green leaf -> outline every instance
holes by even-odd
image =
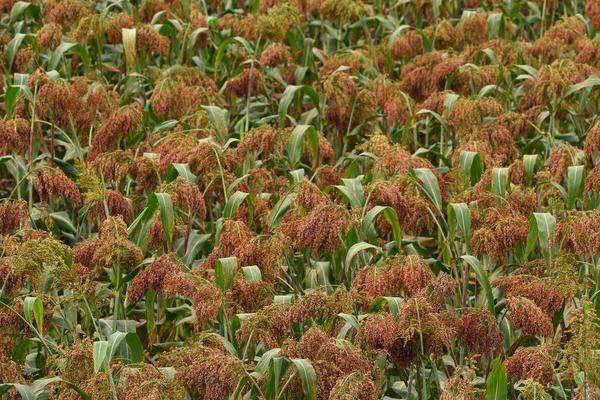
[[[223,211],[223,218],[233,218],[236,214],[242,202],[246,199],[249,194],[241,191],[237,191],[231,196],[230,196],[225,205]]]
[[[277,226],[281,221],[286,212],[288,211],[296,196],[296,193],[291,193],[279,199],[279,200],[272,209],[269,215],[268,219],[268,223],[269,227],[273,228]]]
[[[251,281],[261,281],[262,277],[260,269],[255,265],[251,266],[246,266],[242,267],[242,270],[246,280]]]
[[[146,293],[145,300],[146,322],[149,342],[152,341],[152,338],[155,333],[156,324],[155,317],[156,291],[150,288]]]
[[[219,47],[215,56],[214,63],[215,77],[218,72],[220,68],[223,58],[228,47],[233,41],[233,38],[229,37],[222,41]]]
[[[235,179],[232,183],[227,186],[226,190],[227,196],[230,196],[233,191],[238,185],[246,180],[249,176],[250,175],[246,174]]]
[[[453,238],[456,232],[456,227],[457,225],[467,246],[470,246],[471,232],[471,211],[466,203],[450,203],[448,206],[449,232],[450,237]]]
[[[101,341],[97,341],[93,343],[93,352],[94,372],[97,373],[104,368],[104,364],[107,358],[109,346],[108,341],[103,340]]]
[[[184,259],[185,263],[189,265],[193,262],[196,256],[200,251],[202,247],[210,238],[212,234],[200,234],[196,231],[192,231],[189,236],[187,250]]]
[[[536,245],[536,241],[537,239],[542,250],[542,254],[549,258],[552,252],[552,242],[554,235],[556,220],[552,214],[548,213],[543,213],[535,212],[531,218],[526,247],[525,256],[528,256]]]
[[[314,369],[310,360],[306,359],[290,359],[297,369],[302,385],[304,394],[304,398],[308,400],[316,400],[316,390],[317,378],[316,373]]]
[[[14,36],[6,46],[5,54],[7,65],[7,70],[11,72],[14,60],[19,49],[24,40],[26,39],[27,35],[22,33],[18,33],[14,35]]]
[[[107,341],[108,343],[108,348],[106,362],[108,367],[110,367],[111,362],[114,355],[119,348],[121,344],[128,334],[127,332],[116,331],[109,336]]]
[[[392,208],[385,208],[384,213],[386,219],[392,228],[392,232],[398,249],[400,252],[402,248],[402,237],[403,235],[396,210]]]
[[[232,39],[235,41],[239,43],[244,47],[245,51],[249,54],[253,54],[256,52],[255,51],[249,41],[247,40],[243,37],[239,36],[236,36]]]
[[[359,323],[358,319],[355,315],[351,314],[343,313],[336,314],[343,319],[347,323],[355,329],[358,330],[359,328]]]
[[[584,89],[591,88],[600,85],[600,78],[595,75],[591,75],[585,80],[579,83],[573,84],[565,88],[565,98],[571,95]]]
[[[140,339],[136,332],[130,332],[126,334],[125,340],[127,344],[130,351],[128,355],[128,359],[130,363],[136,364],[144,362],[144,348]]]
[[[523,163],[527,182],[530,183],[532,182],[533,176],[535,172],[538,158],[538,154],[527,154],[523,156]]]
[[[479,153],[471,151],[461,151],[459,158],[459,168],[465,175],[469,176],[472,185],[476,184],[480,179],[484,169],[484,165]]]
[[[266,398],[270,399],[277,398],[280,390],[280,382],[290,363],[286,357],[273,356],[272,361],[269,365],[268,374],[268,380],[264,390]]]
[[[571,209],[575,206],[575,202],[578,197],[582,194],[584,189],[585,177],[586,171],[584,165],[578,165],[576,166],[569,166],[567,172],[567,179],[568,201],[568,208]]]
[[[36,328],[41,336],[43,333],[43,322],[44,312],[43,305],[41,301],[38,297],[33,297],[29,296],[24,299],[23,306],[24,316],[28,323],[33,324],[32,319],[32,315],[35,320]]]
[[[272,359],[276,356],[281,352],[281,348],[273,348],[263,353],[255,367],[254,371],[264,375],[268,371],[270,363],[271,363]]]
[[[387,296],[383,296],[375,299],[369,307],[369,312],[373,312],[382,310],[385,305],[387,304],[389,312],[394,315],[399,315],[401,307],[404,301],[404,299],[400,297]]]
[[[382,212],[388,222],[392,228],[392,230],[395,240],[398,249],[401,249],[402,232],[396,211],[393,208],[385,206],[375,206],[370,210],[366,213],[362,221],[361,230],[363,238],[367,237],[368,232],[372,227],[374,223],[377,216]]]
[[[377,252],[381,252],[382,250],[381,248],[372,244],[364,242],[360,242],[351,246],[346,255],[345,260],[345,264],[346,268],[349,268],[351,264],[354,257],[362,251],[369,249],[373,249],[377,251]]]
[[[14,25],[21,16],[27,11],[31,14],[33,14],[34,18],[39,17],[40,11],[40,7],[38,4],[34,4],[29,2],[21,1],[17,1],[13,6],[11,10],[10,16],[9,25],[10,26]]]
[[[60,227],[61,230],[70,232],[76,235],[77,231],[73,224],[68,213],[64,211],[60,211],[58,212],[54,212],[50,214],[53,221],[56,225]]]
[[[54,376],[54,377],[35,380],[30,386],[30,387],[37,396],[37,400],[45,399],[45,396],[43,394],[44,389],[47,385],[58,382],[61,382],[78,393],[83,400],[89,400],[91,397],[80,388],[76,385],[72,383],[65,380],[58,376]]]
[[[431,2],[434,19],[438,19],[438,18],[440,14],[440,9],[442,5],[442,0],[432,0]]]
[[[197,177],[191,172],[189,164],[185,163],[174,163],[168,166],[167,173],[167,181],[171,181],[175,180],[178,175],[185,179],[190,183],[195,184],[197,179]]]
[[[233,287],[233,278],[237,270],[237,257],[229,257],[217,260],[215,267],[215,279],[217,284],[223,291],[227,291]]]
[[[491,370],[487,378],[486,385],[486,400],[506,400],[508,393],[508,385],[506,368],[500,357],[498,357],[493,361]]]
[[[529,65],[515,65],[515,67],[516,67],[523,70],[524,71],[535,80],[537,80],[538,72],[535,68]]]
[[[289,173],[292,183],[300,184],[304,179],[305,173],[304,169],[301,168],[290,171]]]
[[[17,101],[20,90],[21,92],[20,86],[12,85],[6,88],[4,98],[4,104],[7,117],[8,116],[12,116],[14,107]]]
[[[418,179],[421,181],[423,190],[427,196],[437,209],[441,212],[442,210],[442,199],[438,181],[436,177],[433,173],[430,168],[414,168],[413,170]]]
[[[209,29],[206,27],[201,27],[196,29],[195,29],[190,36],[190,39],[188,40],[187,47],[188,52],[192,52],[197,42],[200,35],[204,33],[209,32]]]
[[[146,208],[143,209],[134,220],[128,228],[127,232],[129,237],[135,232],[138,227],[147,222],[152,217],[157,206],[157,202],[154,202],[154,206],[149,202]]]
[[[499,12],[495,12],[493,13],[489,13],[487,22],[488,24],[488,36],[490,39],[493,38],[504,37],[505,29],[504,23],[505,25],[503,14]]]
[[[166,193],[155,193],[153,198],[157,201],[160,212],[162,226],[167,246],[170,250],[172,247],[172,243],[174,224],[174,210],[172,201],[170,195]]]
[[[464,255],[460,258],[468,264],[474,271],[476,275],[478,281],[484,291],[487,304],[488,308],[493,315],[496,315],[494,299],[491,284],[488,275],[487,271],[483,269],[478,259],[471,255]]]
[[[343,193],[350,203],[353,208],[363,208],[365,200],[364,197],[364,193],[362,185],[360,178],[345,178],[342,179],[343,185],[334,185],[338,190]]]
[[[311,149],[316,160],[318,156],[318,134],[314,127],[307,125],[297,125],[291,133],[286,146],[286,153],[288,157],[288,160],[292,168],[296,167],[300,160],[304,149],[304,144],[305,136],[307,136],[311,147]]]
[[[318,107],[319,105],[319,97],[316,91],[311,86],[305,85],[290,85],[286,87],[286,88],[280,100],[278,113],[279,115],[279,123],[282,127],[285,125],[286,117],[289,108],[291,104],[296,96],[296,93],[300,92],[301,94],[309,96],[313,103]]]
[[[275,295],[273,299],[273,304],[279,305],[286,304],[290,304],[292,303],[294,299],[294,295],[292,294],[287,294],[285,295]]]
[[[207,113],[208,118],[211,124],[216,131],[218,137],[221,144],[225,143],[228,136],[229,117],[229,113],[226,109],[222,109],[216,106],[208,105],[210,106],[201,106]]]
[[[19,394],[23,400],[35,400],[38,398],[37,397],[31,387],[27,385],[19,384],[9,384],[9,385],[14,387]]]
[[[377,216],[387,208],[390,208],[386,206],[375,206],[368,211],[365,215],[362,220],[361,229],[363,236],[366,236],[371,228],[375,222]]]
[[[61,43],[53,52],[48,65],[47,70],[56,70],[61,60],[64,59],[64,55],[66,52],[71,50],[79,54],[84,65],[86,69],[90,69],[90,57],[88,51],[86,47],[78,43]]]
[[[221,343],[228,351],[231,355],[235,357],[239,357],[239,355],[235,347],[231,342],[221,335],[217,333],[213,332],[214,333],[207,333],[208,336],[213,336],[218,339]]]
[[[23,364],[28,354],[31,347],[32,341],[29,339],[25,338],[18,341],[16,345],[13,349],[12,360],[19,364]]]
[[[494,168],[492,171],[492,192],[499,196],[499,197],[504,198],[508,186],[509,178],[509,168]]]
[[[327,290],[331,289],[331,284],[329,279],[330,271],[330,262],[324,261],[317,261],[315,262],[310,262],[305,271],[305,283],[307,288],[326,288]]]
[[[144,351],[143,346],[139,337],[135,332],[129,332],[115,331],[108,338],[108,340],[96,341],[93,345],[93,359],[95,372],[98,372],[106,368],[110,368],[113,356],[114,356],[124,341],[127,345],[128,352],[127,354],[127,360],[132,363],[141,363],[144,359]]]
[[[461,96],[455,93],[447,93],[444,99],[443,114],[447,115],[452,112],[453,109],[457,101],[460,97]],[[440,119],[440,123],[444,123],[442,119]],[[432,114],[436,114],[433,111]]]

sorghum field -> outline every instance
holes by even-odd
[[[0,142],[0,399],[173,400],[275,400],[476,399],[495,400],[600,399],[600,107],[600,0],[48,0],[26,1],[0,0],[1,101]]]

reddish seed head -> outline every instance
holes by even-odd
[[[138,27],[136,31],[136,50],[148,53],[157,53],[163,56],[168,56],[170,49],[170,42],[168,38],[159,33],[150,25],[145,24]]]
[[[472,383],[466,378],[461,375],[460,371],[456,370],[454,376],[449,379],[443,391],[440,396],[440,400],[468,400],[472,399],[475,393],[475,389]]]
[[[600,212],[595,211],[578,212],[568,215],[566,219],[559,222],[556,229],[554,240],[561,244],[562,248],[577,254],[582,254],[589,258],[596,254],[600,251]]]
[[[418,32],[412,30],[407,32],[400,37],[393,43],[391,53],[395,60],[396,59],[412,58],[422,53],[423,51],[423,40],[421,36]]]
[[[139,189],[144,189],[151,192],[157,186],[159,178],[158,166],[155,161],[150,158],[143,156],[138,156],[134,161],[131,173],[136,182]]]
[[[478,44],[488,40],[488,13],[484,12],[480,12],[471,15],[461,21],[456,27],[458,34],[462,37],[465,44]]]
[[[125,13],[121,12],[113,15],[108,26],[107,31],[108,39],[111,44],[118,44],[122,43],[122,29],[126,28],[127,29],[133,28],[135,24],[134,18]]]
[[[551,319],[547,314],[532,301],[523,297],[508,297],[506,300],[506,304],[509,311],[511,319],[516,328],[520,329],[525,334],[548,337],[552,336],[554,331]]]
[[[26,276],[22,274],[15,275],[10,267],[8,260],[4,259],[0,259],[0,282],[2,282],[3,293],[3,297],[10,297],[15,293],[22,287],[25,282]]]
[[[358,299],[364,308],[369,307],[375,298],[383,296],[398,296],[400,293],[399,286],[399,280],[397,277],[393,277],[394,279],[389,280],[390,276],[384,268],[379,269],[374,266],[365,266],[360,269],[354,278],[352,285],[352,290],[356,295]]]
[[[141,107],[139,103],[134,103],[113,112],[105,122],[97,129],[92,138],[92,142],[90,150],[88,154],[88,159],[93,160],[101,154],[101,153],[114,150],[120,140],[135,132],[139,127],[142,115]]]
[[[239,248],[238,259],[240,265],[257,265],[261,271],[262,279],[273,284],[278,277],[282,275],[282,266],[284,262],[284,252],[288,244],[285,238],[281,234],[276,234],[265,240],[257,238],[253,238],[245,243]]]
[[[83,266],[87,269],[91,269],[92,266],[91,263],[93,255],[96,249],[97,241],[96,239],[87,239],[76,244],[73,249],[73,262]]]
[[[545,312],[550,316],[560,309],[564,300],[560,293],[559,293],[544,283],[541,279],[526,275],[513,275],[511,276],[501,277],[493,281],[493,286],[500,288],[504,291],[505,296],[509,297],[520,296],[528,298],[534,302]]]
[[[532,379],[544,385],[548,385],[552,383],[554,372],[554,367],[555,361],[549,352],[548,348],[544,346],[538,346],[534,347],[519,347],[510,357],[506,359],[505,363],[508,375],[514,379],[521,380]]]
[[[569,145],[564,145],[560,147],[553,148],[548,159],[548,170],[552,176],[553,180],[559,183],[562,182],[562,179],[566,172],[569,166],[573,165],[573,158],[576,154],[577,149],[576,149]]]
[[[230,79],[227,84],[227,91],[241,97],[246,97],[258,94],[262,85],[262,73],[255,67],[250,67],[245,69],[240,75]]]
[[[384,349],[392,346],[400,334],[399,323],[398,318],[388,313],[379,313],[375,314],[372,314],[362,320],[361,320],[358,334],[364,342],[366,347],[370,349]]]
[[[257,155],[258,158],[264,161],[274,156],[282,155],[284,146],[284,138],[282,134],[269,125],[264,125],[259,127],[254,128],[247,133],[242,141],[236,149],[236,154],[238,158],[237,162],[241,161],[248,155]]]
[[[431,79],[431,74],[434,67],[443,61],[446,57],[440,52],[434,51],[417,56],[402,69],[402,78],[400,86],[404,91],[409,93],[411,97],[419,101],[423,101],[436,91],[434,83]]]
[[[431,283],[434,279],[434,275],[430,268],[423,262],[419,256],[415,255],[410,255],[401,259],[401,264],[398,266],[392,267],[389,274],[393,276],[398,276],[406,296],[410,297],[416,294]]]
[[[588,133],[585,142],[584,146],[584,150],[585,156],[589,159],[591,159],[594,153],[600,150],[600,122],[597,122],[591,129]]]
[[[426,297],[419,295],[406,300],[402,305],[399,314],[399,326],[401,327],[400,336],[406,345],[410,342],[412,346],[420,352],[421,350],[421,337],[423,340],[422,345],[424,354],[431,354],[440,355],[450,346],[452,339],[456,336],[456,332],[453,321],[444,314],[437,313]]]
[[[164,282],[172,275],[178,274],[181,270],[181,266],[174,263],[171,255],[165,255],[155,259],[149,266],[148,266],[137,274],[133,280],[127,292],[128,299],[132,303],[136,302],[149,290],[163,290]]]
[[[457,329],[458,338],[468,347],[469,351],[487,355],[492,351],[496,351],[502,347],[503,336],[495,317],[486,309],[481,310],[468,308],[458,322]]]
[[[332,203],[329,199],[316,185],[305,178],[300,184],[297,190],[297,195],[295,200],[298,204],[304,211],[309,212],[321,206]]]
[[[346,232],[350,225],[350,220],[347,210],[335,205],[323,205],[314,210],[308,215],[300,221],[297,227],[297,238],[299,245],[308,247],[315,255],[320,255],[334,251],[341,243],[341,236]]]
[[[25,152],[29,143],[29,135],[30,131],[29,126],[29,122],[21,118],[16,118],[12,120],[0,120],[0,146],[1,154],[6,154],[7,155],[14,151],[15,152],[21,154]]]
[[[271,67],[275,67],[279,64],[286,64],[291,62],[292,60],[290,49],[288,46],[280,43],[271,43],[264,49],[260,56],[260,63],[267,66]]]
[[[0,234],[5,235],[13,232],[20,227],[24,228],[28,226],[28,212],[26,203],[22,201],[6,201],[1,203],[0,204]]]
[[[108,209],[108,216],[120,216],[125,222],[130,223],[133,219],[133,211],[129,202],[120,192],[112,190],[105,190],[104,193],[104,202],[95,202],[94,208],[89,210],[93,221],[103,220],[106,219],[106,212]],[[106,203],[106,210],[105,209],[105,201]]]
[[[36,171],[35,175],[34,186],[42,202],[49,203],[52,198],[57,198],[64,197],[72,201],[77,205],[81,205],[82,202],[80,193],[74,182],[67,177],[59,168],[42,167]]]
[[[208,269],[213,269],[216,261],[220,258],[229,257],[236,254],[241,247],[252,238],[252,234],[247,226],[244,222],[235,220],[225,220],[223,224],[222,232],[218,243],[213,250],[202,264],[201,266],[201,270]]]
[[[242,277],[238,277],[234,282],[233,289],[231,295],[231,299],[235,306],[240,308],[240,312],[246,312],[244,313],[256,312],[270,303],[274,294],[273,285],[263,280],[257,281],[250,281]]]
[[[163,191],[170,194],[174,203],[182,210],[185,212],[191,212],[195,216],[201,219],[206,218],[207,209],[206,208],[206,204],[198,186],[191,183],[182,177],[178,177],[176,180],[166,186]]]
[[[600,29],[600,2],[593,0],[586,0],[585,9],[586,16],[590,19],[593,28],[597,30]]]
[[[600,192],[600,168],[598,162],[594,167],[594,168],[589,171],[586,177],[585,186],[585,192],[592,195],[599,194]]]
[[[106,181],[114,181],[118,183],[128,175],[132,167],[133,159],[133,154],[131,150],[117,150],[112,152],[100,154],[91,164],[97,174],[102,177]]]
[[[43,14],[45,21],[59,24],[64,27],[80,18],[88,12],[87,7],[88,4],[84,1],[76,0],[50,0],[44,3]]]

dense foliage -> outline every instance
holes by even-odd
[[[0,393],[1,399],[206,399],[321,399],[325,400],[426,399],[600,399],[600,119],[600,0],[49,0],[27,1],[0,0],[0,41],[2,84],[0,135]]]

